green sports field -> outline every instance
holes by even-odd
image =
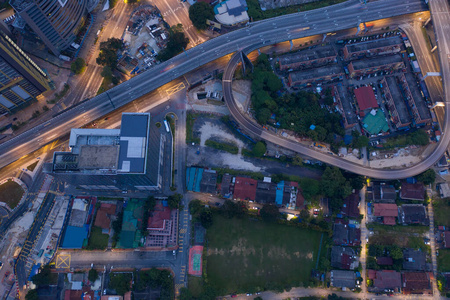
[[[256,291],[265,289],[273,289],[277,286],[284,286],[288,284],[292,286],[297,286],[308,283],[311,270],[315,265],[319,247],[321,233],[305,229],[276,224],[270,224],[260,221],[245,219],[227,219],[221,216],[215,215],[213,226],[207,230],[208,247],[207,256],[207,277],[209,282],[222,294],[237,292]]]

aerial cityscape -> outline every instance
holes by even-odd
[[[445,299],[450,298],[450,148],[450,0],[16,0],[0,0],[0,299],[91,300],[171,299],[190,300],[227,299]]]

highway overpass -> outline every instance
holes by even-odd
[[[355,27],[360,23],[427,10],[423,0],[382,0],[371,2],[364,6],[357,0],[349,1],[329,7],[316,10],[292,14],[253,23],[246,27],[212,39],[177,56],[125,82],[98,96],[83,102],[46,122],[13,138],[0,145],[0,168],[5,166],[25,155],[60,137],[69,133],[71,128],[78,128],[128,103],[201,66],[218,58],[254,45],[262,46],[298,38]],[[403,172],[374,170],[369,172],[356,169],[354,165],[348,165],[337,157],[328,157],[318,152],[313,151],[307,155],[354,172],[382,178],[396,178],[405,177]],[[430,166],[432,158],[420,166]],[[449,138],[444,135],[447,144]],[[420,169],[416,167],[412,173]],[[265,139],[265,134],[260,136]]]

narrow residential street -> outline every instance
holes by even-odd
[[[437,279],[436,281],[437,273],[437,265],[436,248],[434,227],[434,214],[433,210],[432,201],[431,199],[430,201],[427,207],[428,211],[430,229],[429,234],[430,243],[432,260],[433,272],[433,276],[431,279],[432,286],[434,299],[441,299],[439,291],[437,285]],[[433,191],[429,186],[427,189],[427,195],[432,199]]]
[[[360,212],[363,216],[360,227],[361,233],[361,246],[360,261],[362,268],[361,275],[363,279],[361,285],[362,292],[363,298],[367,298],[366,274],[366,261],[367,249],[368,235],[368,231],[366,225],[367,218],[366,213],[367,213],[365,199],[366,187],[364,186],[360,191]]]

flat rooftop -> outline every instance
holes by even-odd
[[[343,70],[339,66],[335,64],[336,65],[332,65],[324,67],[309,69],[290,73],[291,80],[294,82],[317,78],[326,77],[326,76],[342,74]]]
[[[350,103],[352,99],[349,94],[346,88],[340,83],[336,85],[337,92],[343,107],[344,112],[341,112],[344,114],[348,124],[353,124],[357,123],[357,119],[353,109]]]
[[[279,59],[280,64],[290,64],[300,62],[304,62],[311,61],[323,58],[332,57],[337,55],[335,51],[331,45],[326,45],[326,46],[314,48],[315,49],[309,49],[301,50],[295,53],[280,56]]]
[[[397,110],[401,123],[404,124],[409,123],[411,120],[405,101],[405,99],[395,76],[386,76],[385,79],[387,83],[393,99],[394,101],[396,111]]]
[[[415,106],[416,106],[419,113],[420,117],[422,120],[427,119],[431,119],[430,111],[425,102],[425,101],[420,92],[418,84],[413,74],[409,73],[406,73],[405,75],[411,94],[414,99]]]
[[[69,146],[71,149],[73,154],[80,154],[80,148],[85,145],[117,145],[119,140],[120,130],[118,129],[89,129],[77,128],[71,130],[69,141]]]
[[[393,64],[402,62],[402,58],[398,55],[391,55],[389,56],[380,56],[373,58],[368,58],[355,61],[351,62],[353,66],[354,70],[358,70],[377,67],[380,66]]]
[[[376,40],[371,40],[364,42],[354,44],[346,45],[346,47],[349,53],[359,52],[364,51],[369,51],[373,49],[375,49],[402,44],[402,40],[400,36],[395,36],[386,38],[382,39]]]
[[[118,158],[119,146],[94,145],[94,146],[85,145],[80,148],[78,167],[81,169],[117,169]]]
[[[119,171],[123,173],[143,173],[145,172],[147,152],[148,136],[150,119],[150,115],[147,113],[124,113],[122,116],[122,120],[120,132],[120,147],[118,163]]]

